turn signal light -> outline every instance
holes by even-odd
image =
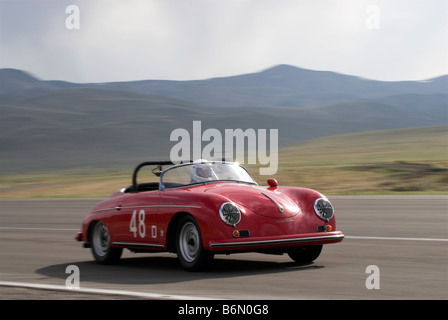
[[[249,237],[250,235],[250,234],[249,230],[234,230],[232,233],[233,237],[238,238]]]
[[[317,231],[320,232],[327,232],[332,231],[332,226],[330,225],[319,225],[321,226],[317,226]]]

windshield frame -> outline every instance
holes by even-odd
[[[199,163],[188,162],[190,163],[183,163],[176,165],[170,167],[162,171],[159,178],[159,190],[171,189],[182,188],[219,182],[232,182],[243,183],[253,185],[258,185],[257,183],[250,174],[245,167],[242,166],[237,163],[232,162],[220,161],[206,161],[202,164],[208,164],[212,165],[219,164],[238,167],[240,169],[244,170],[246,174],[250,177],[251,181],[240,180],[232,179],[219,179],[207,181],[196,182],[192,182],[187,184],[183,184],[178,186],[166,187],[164,183],[163,177],[168,171],[175,170],[180,167],[183,167],[196,165]]]

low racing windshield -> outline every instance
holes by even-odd
[[[255,184],[256,183],[245,169],[237,164],[224,162],[201,162],[199,163],[191,163],[175,166],[168,169],[162,173],[161,178],[162,188],[169,188],[180,187],[188,185],[218,181],[234,181]]]

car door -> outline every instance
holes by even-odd
[[[160,202],[160,191],[158,190],[139,192],[129,194],[128,197],[123,198],[121,205],[117,210],[116,227],[116,241],[123,244],[132,243],[158,243],[157,232],[157,220]]]

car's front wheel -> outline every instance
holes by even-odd
[[[195,219],[190,216],[184,216],[179,222],[177,230],[177,250],[178,259],[182,267],[188,270],[193,271],[203,270],[206,267],[212,262],[214,256],[213,253],[203,249],[201,233],[198,225]]]
[[[111,264],[116,263],[120,259],[122,252],[122,248],[116,248],[111,246],[110,241],[110,237],[108,229],[106,225],[103,222],[99,221],[95,223],[92,229],[90,238],[91,244],[91,248],[92,254],[97,262],[101,264]]]
[[[317,259],[320,254],[322,250],[323,245],[314,245],[310,246],[303,246],[291,248],[287,253],[288,253],[289,257],[298,263],[309,263]]]

